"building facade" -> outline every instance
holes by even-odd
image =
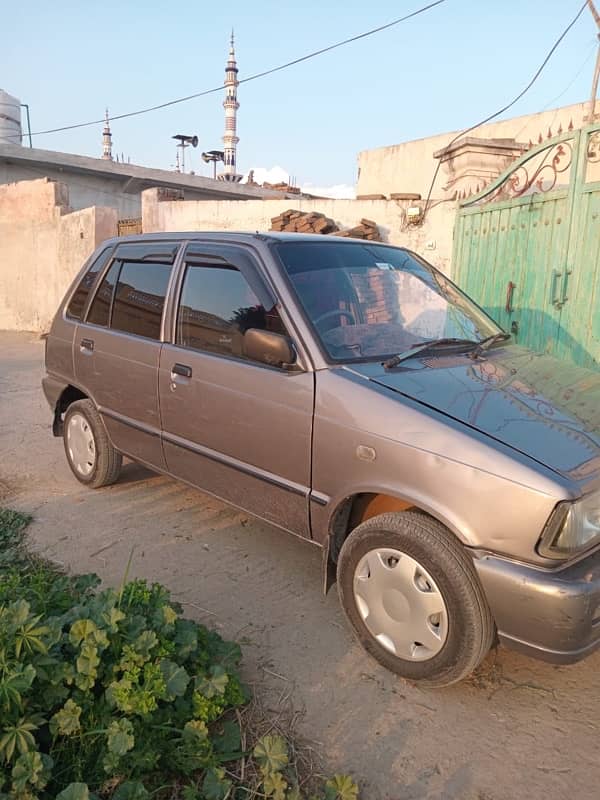
[[[174,197],[192,200],[241,200],[280,197],[280,193],[233,182],[221,182],[205,176],[193,175],[117,162],[105,157],[95,158],[32,148],[0,142],[0,185],[45,177],[68,185],[70,206],[74,210],[95,206],[116,207],[120,219],[141,216],[141,192],[148,188],[155,187],[172,192]]]

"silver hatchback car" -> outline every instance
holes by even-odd
[[[84,266],[58,311],[47,339],[44,390],[54,416],[53,434],[63,437],[67,460],[77,480],[94,488],[117,481],[123,455],[193,485],[323,548],[325,589],[337,580],[341,604],[367,652],[395,673],[430,686],[444,686],[462,679],[480,663],[496,639],[528,654],[559,663],[579,660],[600,644],[600,375],[521,348],[454,284],[413,252],[377,243],[321,236],[197,232],[140,236],[106,241]]]

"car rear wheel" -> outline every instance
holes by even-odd
[[[364,648],[384,666],[402,677],[430,687],[443,687],[461,680],[477,667],[491,647],[495,633],[493,620],[470,558],[462,546],[441,523],[418,511],[383,514],[368,520],[357,527],[345,541],[340,553],[337,570],[340,599],[346,614]]]
[[[91,400],[77,400],[69,406],[65,415],[63,437],[66,457],[73,474],[82,483],[92,488],[97,488],[114,483],[118,478],[122,463],[122,456],[114,448],[110,442],[99,414]]]

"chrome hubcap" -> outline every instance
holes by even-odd
[[[75,412],[68,420],[66,435],[67,447],[71,463],[77,471],[83,476],[89,476],[95,466],[96,456],[95,442],[91,428],[88,422],[84,416]]]
[[[430,574],[411,556],[391,548],[379,548],[368,552],[358,563],[354,577],[353,586],[355,603],[361,617],[370,633],[387,650],[399,658],[414,661],[424,661],[434,657],[442,648],[448,635],[448,616],[445,602],[439,589]]]

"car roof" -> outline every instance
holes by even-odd
[[[201,240],[205,241],[213,239],[220,242],[227,241],[239,243],[251,243],[256,240],[272,242],[284,241],[329,243],[372,244],[391,246],[386,243],[348,237],[339,237],[332,235],[295,233],[289,232],[258,231],[254,232],[244,231],[174,231],[168,232],[137,234],[112,238],[108,242],[113,243],[127,243],[157,241],[171,241],[175,239],[187,241]]]

